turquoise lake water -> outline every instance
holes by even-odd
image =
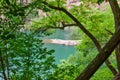
[[[62,59],[67,59],[69,55],[73,54],[73,52],[74,54],[76,50],[74,46],[70,46],[55,44],[45,44],[45,48],[46,47],[49,49],[47,50],[54,49],[55,51],[55,53],[53,54],[55,57],[56,63],[59,64]],[[69,33],[63,30],[57,30],[56,33],[53,34],[45,38],[48,39],[69,39]]]
[[[54,49],[55,51],[53,55],[55,56],[56,63],[61,63],[59,62],[63,59],[67,59],[68,56],[74,53],[75,53],[76,50],[75,50],[74,46],[67,46],[63,45],[51,44],[46,44],[45,47],[47,47],[49,49]]]

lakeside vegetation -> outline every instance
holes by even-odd
[[[119,24],[120,15],[114,18],[115,14],[111,10],[109,3],[113,3],[117,0],[109,1],[113,0],[108,0],[109,2],[102,0],[93,0],[89,1],[85,0],[81,0],[80,4],[76,6],[78,0],[71,2],[67,3],[67,7],[65,0],[31,0],[2,0],[0,3],[0,79],[7,80],[80,80],[81,78],[84,80],[112,80],[114,77],[114,80],[119,80],[119,56],[115,56],[119,54],[119,48],[116,48],[117,44],[119,44],[119,28],[116,27],[120,25],[116,23],[116,20]],[[63,43],[59,41],[62,41],[60,40],[56,42],[60,44],[64,44],[68,45],[68,43],[75,45],[76,51],[75,53],[70,55],[66,60],[62,59],[60,64],[55,64],[55,60],[53,54],[56,50],[49,50],[44,47],[44,42],[50,43],[54,41],[50,40],[41,40],[41,39],[54,33],[56,29],[60,29],[64,30],[69,31],[69,36],[69,40]],[[38,10],[42,11],[38,14]],[[106,45],[110,45],[107,48]],[[79,42],[81,43],[76,46]],[[114,50],[115,47],[117,51]],[[117,12],[120,14],[120,11]],[[105,62],[108,61],[108,63]],[[119,19],[117,20],[114,19]]]

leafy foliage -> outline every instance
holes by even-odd
[[[103,47],[104,45],[111,36],[111,33],[114,33],[113,20],[112,15],[109,8],[106,9],[109,9],[105,11],[101,11],[95,8],[91,10],[91,8],[86,8],[86,6],[84,5],[83,5],[76,7],[78,6],[73,7],[70,11],[78,20],[82,22],[82,24],[86,26],[87,30],[89,30],[97,39],[101,44]],[[57,79],[57,78],[62,80],[66,80],[66,77],[71,80],[75,79],[75,76],[76,78],[78,72],[76,71],[82,71],[86,66],[95,56],[97,52],[97,51],[91,40],[84,34],[83,33],[80,29],[78,33],[78,34],[82,35],[79,37],[83,40],[82,43],[78,46],[77,47],[77,52],[73,55],[70,56],[67,61],[66,61],[59,65],[57,69],[56,68],[54,72],[53,73],[53,77],[51,78],[55,79],[53,78]],[[99,72],[97,73],[96,73],[92,79],[93,80],[104,79],[104,78],[109,80],[110,79],[113,77],[110,72],[109,70],[105,68],[105,64],[101,69],[102,70],[104,71],[97,71]],[[56,20],[56,23],[58,22],[56,19],[61,19],[62,21],[61,15],[59,16],[57,15],[57,18],[52,17],[52,14],[51,17],[53,20],[55,19],[53,22],[53,24]],[[70,22],[72,23],[71,19],[68,20],[68,17],[66,15],[62,14],[67,17],[64,18],[66,19],[62,19],[67,23],[71,23]],[[76,73],[71,73],[73,72],[69,69],[73,66],[74,66],[74,67],[73,71]],[[104,73],[109,77],[106,77],[102,75],[99,75],[103,72]],[[63,69],[66,74],[62,73]],[[46,22],[49,22],[49,19],[47,19],[48,21]],[[110,23],[108,25],[108,22],[112,22]],[[73,74],[73,76],[69,76],[71,75]],[[108,74],[106,73],[110,73],[111,74]],[[110,32],[108,31],[111,30]],[[55,12],[57,13],[57,11]],[[103,70],[107,70],[105,71]],[[41,20],[42,22],[42,19]],[[57,74],[58,73],[60,74]],[[72,74],[69,74],[70,73]]]
[[[33,80],[31,79],[38,80],[43,80],[48,78],[52,71],[52,68],[55,67],[54,60],[54,56],[53,58],[52,54],[54,51],[55,50],[50,50],[48,51],[45,47],[44,49],[43,44],[41,40],[40,41],[41,34],[37,34],[36,32],[29,30],[25,29],[25,24],[29,17],[28,16],[31,11],[32,10],[38,6],[40,7],[41,3],[40,1],[35,0],[27,5],[26,7],[25,4],[21,2],[17,2],[16,0],[9,1],[11,0],[2,0],[0,3],[0,64],[0,73],[2,74],[2,78],[6,79],[17,80]],[[39,4],[37,3],[40,2]]]
[[[111,11],[110,13],[110,8],[106,8],[109,9],[105,11],[101,11],[96,9],[91,12],[87,13],[85,14],[87,15],[83,15],[82,19],[81,17],[82,21],[81,22],[85,25],[88,30],[96,37],[99,42],[100,42],[101,46],[105,46],[104,45],[109,39],[112,35],[113,32],[114,34],[114,27],[111,26],[114,26],[113,23],[114,22],[112,16]],[[83,35],[80,29],[78,34],[82,34],[81,37],[83,41],[82,42],[78,47],[77,45],[77,49],[80,51],[81,51],[85,52],[85,56],[87,53],[88,55],[90,51],[91,53],[91,50],[95,50],[95,48],[91,40],[84,34]],[[112,23],[107,23],[110,22]]]
[[[37,34],[33,34],[29,31],[24,32],[26,33],[21,33],[17,34],[17,38],[9,41],[11,42],[6,45],[9,45],[8,49],[9,61],[10,65],[9,65],[11,72],[11,76],[14,75],[14,77],[20,76],[20,79],[18,80],[24,80],[37,79],[41,80],[46,79],[49,74],[51,74],[51,70],[54,66],[55,68],[55,64],[53,64],[54,60],[54,58],[55,57],[51,56],[54,51],[53,50],[47,51],[47,49],[42,47],[43,43],[42,42]],[[14,40],[14,44],[13,42]],[[12,46],[13,45],[15,46]]]
[[[66,24],[74,23],[71,19],[62,12],[54,10],[52,10],[46,6],[42,4],[43,3],[41,2],[45,0],[34,0],[31,3],[27,4],[27,5],[21,2],[17,2],[16,0],[2,0],[0,3],[0,54],[0,58],[1,62],[0,67],[1,65],[0,72],[6,76],[1,76],[5,79],[5,77],[16,80],[54,80],[59,80],[57,79],[63,80],[67,80],[65,79],[71,80],[75,79],[79,72],[77,72],[83,70],[87,63],[91,61],[91,59],[95,56],[97,51],[94,47],[92,42],[87,38],[83,32],[79,31],[78,34],[80,34],[80,38],[76,38],[78,39],[82,38],[83,42],[82,41],[81,45],[77,46],[77,53],[69,57],[67,61],[63,61],[62,64],[58,65],[56,69],[56,65],[52,62],[54,62],[54,57],[52,56],[53,50],[48,51],[47,49],[43,47],[43,44],[39,37],[43,34],[42,31],[46,30],[44,29],[49,29],[53,27],[62,27],[64,22]],[[94,3],[98,1],[98,4],[102,3],[105,0],[80,0],[84,2],[85,3],[78,6],[75,6],[68,10],[85,26],[100,42],[102,46],[103,46],[110,36],[108,30],[113,30],[110,32],[114,32],[114,29],[110,26],[113,26],[113,20],[111,17],[110,12],[108,13],[105,11],[100,11],[96,9],[91,11],[91,7],[87,5],[90,4],[86,1],[92,1],[90,2]],[[46,14],[46,16],[42,17],[32,22],[29,28],[26,28],[24,24],[31,18],[33,18],[37,14],[36,10],[38,9],[42,9]],[[48,0],[49,4],[59,7],[63,7],[67,9],[67,7],[63,5],[65,4],[65,0],[56,0],[52,1]],[[34,30],[38,30],[38,29],[41,31],[39,35],[36,31],[34,33]],[[98,80],[98,75],[97,78],[95,76],[95,80],[97,79]],[[112,73],[105,75],[108,76]],[[108,22],[112,22],[110,23],[108,25]],[[106,19],[105,21],[103,20]],[[107,29],[106,31],[104,30]],[[107,69],[102,69],[105,70]]]
[[[77,76],[78,72],[76,71],[80,71],[79,70],[77,66],[66,62],[67,61],[61,61],[63,62],[59,65],[58,66],[56,69],[55,68],[52,74],[49,79],[50,80],[59,80],[57,79],[62,80],[67,80],[65,79],[74,80]]]

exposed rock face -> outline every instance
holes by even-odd
[[[80,44],[82,40],[67,40],[55,39],[45,39],[44,41],[43,39],[43,43],[50,44],[51,43],[52,44],[56,44],[69,45],[74,45],[72,46]]]

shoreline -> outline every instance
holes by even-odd
[[[48,44],[59,44],[68,46],[69,45],[74,46],[80,44],[82,40],[68,40],[56,39],[45,39],[44,38],[43,43]]]

